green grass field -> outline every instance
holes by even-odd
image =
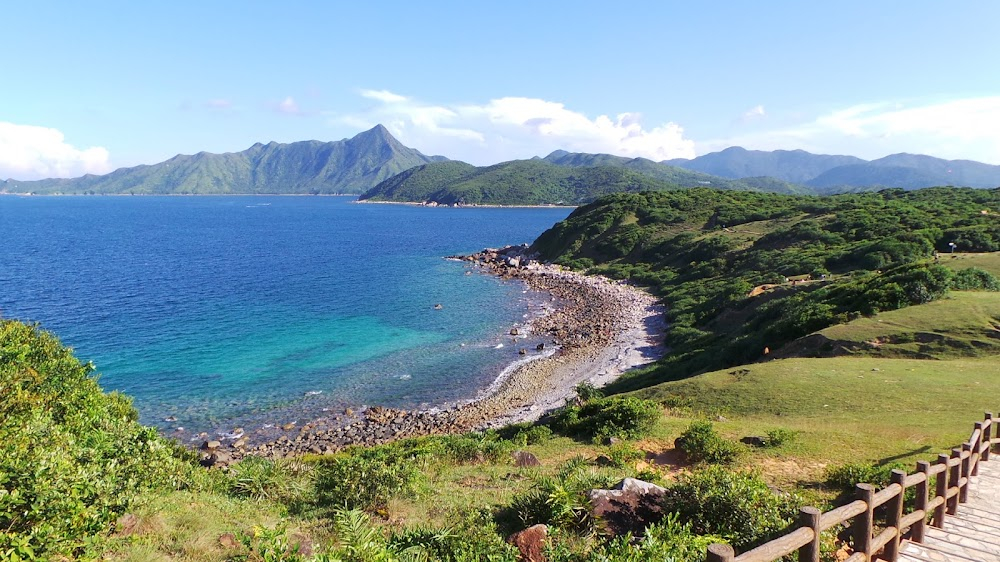
[[[939,452],[944,452],[966,440],[974,422],[981,420],[985,411],[995,411],[1000,401],[993,391],[1000,383],[1000,363],[994,357],[943,361],[842,357],[822,359],[785,359],[704,374],[686,380],[665,383],[634,393],[642,397],[677,405],[683,420],[689,416],[726,417],[718,429],[732,437],[761,434],[777,426],[799,432],[799,439],[779,456],[826,464],[866,461],[934,459]]]
[[[891,358],[946,359],[982,357],[1000,354],[1000,293],[988,292],[961,292],[953,291],[946,298],[926,304],[891,311],[833,326],[789,344],[776,355],[780,357],[852,355]]]
[[[939,258],[940,263],[952,269],[956,270],[966,269],[972,267],[976,267],[987,271],[995,275],[1000,276],[1000,252],[972,253],[964,253],[958,252],[954,253],[941,254]]]

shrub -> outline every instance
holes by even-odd
[[[758,474],[732,471],[722,467],[712,466],[702,470],[683,475],[675,485],[668,487],[664,500],[664,509],[669,512],[678,512],[681,519],[690,523],[692,531],[700,535],[714,534],[724,538],[738,550],[744,550],[763,543],[780,534],[793,520],[801,500],[793,495],[773,492]]]
[[[503,438],[508,440],[516,446],[534,445],[545,441],[551,438],[553,432],[551,428],[546,425],[540,424],[534,424],[530,422],[524,422],[516,424],[512,424],[500,429],[498,433]]]
[[[555,476],[542,478],[536,481],[532,489],[518,495],[512,500],[511,508],[524,527],[540,523],[578,532],[586,532],[594,530],[589,499],[587,493],[594,488],[606,488],[612,484],[611,479],[587,466],[581,457],[567,462]]]
[[[444,453],[447,458],[457,463],[478,462],[488,462],[495,463],[508,458],[514,446],[512,442],[501,438],[497,432],[490,431],[482,433],[472,432],[461,435],[455,435],[443,437]]]
[[[309,472],[309,465],[291,460],[274,460],[251,456],[243,459],[232,467],[229,474],[229,490],[232,495],[258,500],[271,500],[290,503],[301,497],[306,490],[305,478]]]
[[[644,453],[631,444],[626,442],[619,442],[610,446],[607,450],[606,455],[611,462],[613,466],[620,468],[625,468],[635,462],[644,458]]]
[[[565,434],[594,439],[609,437],[618,437],[632,439],[641,438],[651,431],[660,417],[660,406],[652,401],[631,397],[611,397],[590,400],[582,406],[566,406],[553,415],[553,428]]]
[[[127,397],[117,393],[104,394],[91,374],[92,364],[83,364],[53,336],[34,327],[15,321],[0,321],[0,556],[58,558],[57,554],[84,556],[94,537],[107,531],[113,521],[129,508],[137,494],[147,490],[194,486],[208,480],[196,474],[202,470],[190,461],[192,456],[173,443],[162,439],[154,429],[137,424],[138,414]]]
[[[737,462],[745,449],[741,444],[725,439],[716,432],[711,422],[705,421],[698,421],[691,424],[678,438],[675,442],[676,446],[685,452],[689,460],[696,463],[703,462],[711,464],[732,464]]]
[[[846,492],[854,490],[856,483],[867,483],[882,489],[889,484],[892,470],[897,469],[905,470],[904,464],[892,463],[881,465],[864,462],[854,462],[830,468],[826,472],[826,482],[831,487]]]
[[[322,505],[352,509],[376,510],[384,508],[390,499],[399,496],[409,496],[414,493],[421,474],[413,461],[404,457],[368,457],[346,453],[322,462],[317,469],[316,491],[317,501]]]
[[[393,533],[388,542],[391,549],[397,552],[414,552],[419,554],[414,559],[448,562],[515,562],[519,559],[517,549],[502,539],[503,535],[499,531],[491,513],[485,510],[469,510],[455,513],[449,517],[449,528],[429,528],[423,527],[409,528]]]
[[[778,447],[791,442],[796,438],[796,432],[782,428],[779,428],[768,431],[766,435],[766,447]]]
[[[664,519],[647,527],[641,539],[628,534],[617,537],[583,554],[566,547],[566,541],[551,541],[546,550],[547,559],[551,562],[642,562],[702,560],[710,543],[725,542],[722,537],[709,535],[705,536],[694,534],[689,523],[681,523],[677,513],[666,514]],[[557,530],[554,537],[559,539]]]
[[[578,397],[585,402],[593,399],[602,398],[604,395],[602,391],[589,382],[582,382],[575,387],[575,391]]]
[[[978,268],[969,268],[957,272],[952,280],[952,288],[956,290],[977,290],[1000,291],[1000,281],[993,275],[989,272]]]

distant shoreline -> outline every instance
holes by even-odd
[[[68,193],[44,193],[40,194],[32,193],[0,192],[0,196],[35,197],[224,197],[228,196],[233,197],[350,197],[357,198],[361,194],[326,194],[292,193],[281,194],[273,193],[224,193],[210,194],[142,193],[100,193],[90,194]]]
[[[362,194],[325,194],[291,193],[280,194],[276,193],[229,193],[207,194],[186,194],[166,193],[162,194],[150,193],[100,193],[90,194],[68,193],[32,193],[0,192],[0,196],[23,197],[346,197],[356,198],[354,203],[363,204],[401,205],[417,207],[462,209],[467,208],[521,208],[525,209],[546,208],[559,209],[557,208],[576,209],[578,205],[557,205],[553,204],[531,205],[470,204],[452,205],[429,205],[425,203],[414,202],[361,200],[357,199]]]
[[[398,201],[384,201],[358,200],[354,203],[363,204],[371,204],[400,205],[431,208],[448,208],[452,209],[475,208],[526,208],[530,209],[539,208],[561,208],[574,209],[579,206],[574,205],[557,205],[553,204],[533,205],[511,205],[489,204],[472,204],[450,205],[441,204],[429,205],[425,203]]]

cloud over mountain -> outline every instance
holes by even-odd
[[[386,90],[361,90],[360,95],[376,103],[364,112],[332,116],[334,122],[356,126],[368,126],[381,122],[401,140],[426,152],[448,154],[452,157],[481,164],[545,154],[558,149],[582,152],[606,153],[659,160],[694,156],[694,142],[685,138],[683,128],[672,122],[647,128],[638,113],[621,113],[615,116],[601,115],[593,118],[566,107],[563,103],[528,97],[501,97],[479,104],[438,104],[426,103]]]
[[[24,125],[7,122],[0,122],[0,178],[33,179],[55,177],[72,177],[90,173],[99,174],[106,173],[112,169],[108,150],[102,147],[79,149],[66,142],[64,134],[57,129],[30,125]]]

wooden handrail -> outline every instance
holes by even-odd
[[[886,562],[896,562],[900,541],[906,534],[911,542],[923,542],[928,515],[932,514],[930,525],[941,528],[947,515],[954,515],[959,505],[967,501],[969,484],[978,474],[979,463],[990,461],[992,445],[1000,444],[1000,428],[994,429],[993,413],[986,413],[984,421],[976,422],[968,440],[952,450],[950,455],[940,454],[934,464],[918,461],[916,472],[910,474],[894,469],[891,484],[876,493],[870,484],[860,483],[856,486],[857,500],[824,513],[813,507],[802,508],[797,526],[784,535],[737,556],[733,548],[724,544],[709,545],[706,562],[771,562],[798,551],[798,562],[817,562],[819,558],[819,533],[850,521],[855,551],[845,562],[871,562],[878,553]],[[874,509],[886,504],[885,526],[874,536],[875,526]],[[912,511],[904,513],[904,495],[909,488],[915,488],[916,501]],[[930,487],[931,477],[935,477],[935,488]]]

